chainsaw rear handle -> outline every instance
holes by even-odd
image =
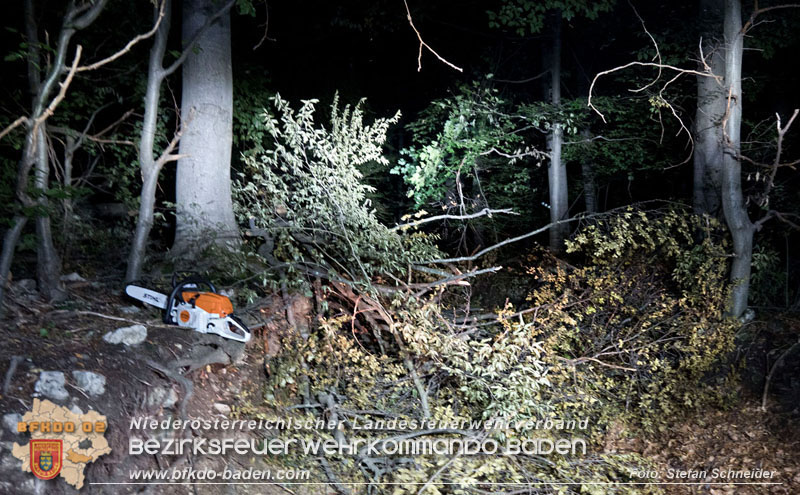
[[[184,279],[179,283],[175,284],[175,276],[173,273],[173,288],[167,300],[166,307],[164,311],[163,318],[164,323],[169,324],[176,323],[172,321],[171,314],[175,301],[178,300],[185,303],[181,294],[185,288],[199,288],[198,285],[204,285],[208,286],[212,293],[217,293],[216,287],[208,280],[198,275],[191,276]]]

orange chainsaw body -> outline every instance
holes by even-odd
[[[197,292],[187,291],[180,294],[185,302],[192,304],[211,314],[216,314],[220,317],[223,318],[233,313],[233,307],[229,298],[220,294],[208,292]]]

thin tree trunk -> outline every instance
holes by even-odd
[[[725,85],[729,94],[728,111],[724,124],[725,140],[726,147],[723,160],[722,179],[722,205],[726,221],[733,239],[734,256],[731,269],[730,279],[733,286],[728,311],[731,316],[738,317],[746,310],[748,301],[754,227],[748,215],[741,184],[740,137],[742,110],[741,74],[742,66],[743,41],[740,0],[725,0],[724,35],[726,48],[725,67]]]
[[[148,239],[153,223],[156,189],[158,182],[158,173],[150,173],[144,178],[140,198],[140,203],[136,227],[129,256],[126,274],[126,281],[131,282],[140,278],[143,264],[145,258]]]
[[[233,87],[231,62],[230,13],[226,10],[198,39],[196,48],[190,53],[183,65],[183,76],[181,109],[184,118],[194,111],[191,123],[180,142],[180,155],[186,155],[178,161],[176,181],[176,236],[172,252],[178,254],[195,253],[213,243],[224,245],[238,244],[239,237],[232,205],[230,171],[232,136]],[[184,0],[183,17],[183,40],[189,40],[203,27],[219,7],[213,0]]]
[[[693,158],[693,201],[694,211],[698,214],[707,214],[717,217],[721,216],[721,196],[724,144],[721,125],[726,113],[727,101],[727,93],[721,84],[711,77],[697,76],[697,104],[694,131],[695,137],[695,146]],[[718,40],[724,8],[723,0],[700,0],[699,18],[707,27],[701,30],[703,55],[706,62],[714,74],[721,76],[725,74],[725,48]]]
[[[51,224],[49,213],[49,201],[44,193],[47,189],[49,184],[49,162],[47,154],[45,134],[45,123],[38,127],[37,134],[34,140],[35,154],[34,188],[40,193],[37,203],[39,210],[35,221],[37,236],[37,284],[41,296],[48,300],[55,301],[62,300],[65,296],[60,280],[61,266],[61,261],[53,242]]]
[[[555,222],[567,218],[568,206],[567,181],[566,167],[561,158],[561,150],[563,139],[563,130],[560,123],[554,122],[547,138],[548,149],[550,154],[550,165],[548,169],[548,176],[550,207],[550,222]],[[553,27],[550,72],[550,100],[554,108],[560,106],[561,60],[561,12],[557,10],[552,17]],[[549,241],[550,249],[556,252],[562,251],[569,228],[567,224],[554,225],[549,231]]]
[[[596,180],[596,174],[594,168],[595,165],[589,157],[584,157],[581,162],[581,166],[585,207],[587,213],[598,213],[598,206]],[[582,139],[587,140],[591,139],[591,134],[588,128],[581,130],[581,135]]]
[[[48,101],[64,72],[67,53],[71,39],[77,30],[83,29],[93,23],[105,7],[108,0],[99,0],[82,8],[70,3],[58,36],[51,64],[47,68],[44,79],[40,78],[43,72],[41,52],[33,0],[25,0],[23,5],[27,52],[27,73],[32,106],[28,121],[23,155],[17,171],[16,195],[21,207],[36,207],[37,255],[37,281],[41,295],[50,300],[58,300],[65,295],[60,284],[61,261],[53,244],[46,192],[49,185],[49,164],[46,150],[45,129],[47,115],[45,111]],[[12,227],[5,235],[0,268],[0,305],[2,303],[15,248],[26,222],[18,214]],[[39,193],[35,200],[28,195],[31,168],[34,172],[33,188]]]
[[[140,278],[150,231],[152,227],[157,183],[163,162],[155,162],[154,150],[161,85],[166,74],[162,65],[170,29],[171,13],[171,0],[166,0],[164,6],[164,16],[159,26],[149,55],[148,74],[144,106],[144,114],[139,146],[139,162],[143,184],[141,189],[139,211],[126,270],[126,282],[131,282]],[[154,16],[158,15],[158,9],[154,7]]]
[[[0,254],[0,317],[4,316],[4,308],[3,303],[5,295],[5,291],[10,281],[9,278],[11,263],[13,259],[14,251],[18,243],[22,232],[27,222],[27,217],[23,216],[15,216],[12,225],[5,233],[3,240],[2,254]]]

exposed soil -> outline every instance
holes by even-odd
[[[261,397],[265,381],[264,361],[268,354],[275,354],[278,340],[269,334],[285,323],[271,316],[268,304],[257,319],[268,324],[254,331],[254,337],[247,346],[160,323],[160,310],[143,308],[132,314],[121,310],[134,304],[113,288],[96,283],[82,282],[70,285],[71,301],[59,308],[44,304],[19,286],[10,293],[11,305],[6,319],[10,324],[0,326],[2,378],[9,376],[8,368],[13,356],[23,357],[10,379],[8,393],[0,396],[0,412],[23,414],[30,410],[39,371],[64,371],[70,398],[58,405],[96,410],[107,417],[109,427],[106,436],[113,451],[87,467],[87,483],[128,481],[130,469],[196,468],[210,467],[222,471],[227,464],[246,468],[253,466],[251,458],[208,456],[202,459],[179,456],[128,455],[131,417],[150,416],[157,419],[181,418],[181,404],[187,393],[183,386],[148,364],[154,363],[168,369],[180,359],[198,369],[184,375],[194,384],[184,412],[186,418],[226,418],[216,407],[230,406],[234,411],[243,397]],[[23,493],[42,489],[41,482],[19,469],[19,462],[9,456],[11,442],[28,443],[27,435],[15,435],[3,427],[0,473],[0,493],[10,489]],[[86,485],[81,493],[137,493],[148,487],[152,493],[233,493],[223,485],[208,487],[172,486],[168,487],[116,486]],[[133,346],[106,343],[102,338],[109,331],[139,323],[149,327],[146,342]],[[106,377],[106,392],[100,397],[92,397],[69,381],[72,370],[93,371]],[[148,396],[157,387],[177,392],[178,402],[168,408],[148,402]],[[60,479],[46,483],[46,493],[75,493],[71,486]],[[221,350],[231,363],[202,364],[205,355]],[[285,493],[280,487],[260,485],[252,493]],[[212,438],[225,432],[202,431],[203,437]],[[268,463],[259,461],[260,469],[273,469]],[[234,493],[251,493],[240,485]],[[243,438],[251,432],[235,433],[235,438]]]

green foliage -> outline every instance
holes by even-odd
[[[488,11],[489,26],[495,28],[505,27],[513,29],[515,33],[521,36],[528,34],[537,34],[543,29],[548,12],[558,10],[564,20],[570,20],[576,16],[582,16],[592,20],[596,19],[601,13],[610,11],[614,4],[614,0],[591,1],[585,0],[550,0],[543,2],[528,0],[505,0],[497,11]]]
[[[775,305],[784,298],[784,291],[786,287],[786,275],[779,253],[770,247],[760,243],[753,248],[751,270],[752,270],[749,300],[752,304],[762,306]]]
[[[582,229],[567,247],[577,261],[574,266],[545,256],[528,270],[538,284],[528,297],[531,306],[518,313],[510,304],[496,312],[496,321],[458,325],[448,315],[454,298],[443,289],[426,299],[400,293],[366,302],[385,324],[372,325],[372,335],[354,320],[356,311],[331,311],[305,341],[297,338],[283,345],[289,350],[270,365],[270,384],[265,395],[270,406],[291,405],[305,389],[296,383],[299,370],[307,377],[307,395],[331,394],[337,398],[340,411],[356,411],[365,416],[421,420],[420,389],[427,395],[431,419],[453,421],[572,419],[588,419],[588,429],[570,433],[585,436],[595,452],[610,428],[643,428],[646,432],[663,427],[667,419],[724,397],[729,375],[722,364],[732,348],[736,325],[722,316],[728,293],[726,282],[727,248],[719,225],[712,219],[695,217],[680,209],[645,211],[630,208],[609,214]],[[425,483],[448,462],[446,470],[431,484],[432,491],[447,488],[460,494],[475,483],[553,481],[630,482],[631,470],[649,467],[646,460],[634,455],[592,455],[581,456],[464,456],[445,460],[429,455],[415,456],[413,465],[396,464],[377,480],[365,475],[351,456],[334,456],[330,460],[341,482],[371,482],[373,487],[404,495],[409,483]],[[507,429],[487,431],[486,437],[502,443],[510,439],[559,438],[558,431]],[[648,492],[622,485],[617,493],[659,493],[655,486]],[[560,486],[560,493],[585,493],[572,486]],[[377,431],[370,439],[386,438],[396,433]],[[317,432],[325,438],[333,438],[332,432]]]
[[[233,147],[240,155],[249,156],[257,156],[265,152],[265,146],[269,145],[268,133],[264,121],[263,113],[254,109],[260,109],[264,102],[275,96],[273,91],[267,90],[269,81],[255,75],[245,74],[237,75],[234,86],[233,113]],[[242,164],[236,163],[238,169]]]
[[[630,209],[587,227],[568,243],[568,252],[585,254],[589,263],[584,267],[568,271],[559,264],[554,271],[540,268],[532,270],[543,285],[529,296],[534,304],[543,306],[537,315],[537,323],[553,357],[550,378],[555,386],[573,394],[553,401],[559,410],[592,414],[600,425],[616,419],[627,418],[647,428],[659,427],[658,417],[673,417],[684,408],[693,408],[716,400],[726,375],[713,375],[722,359],[732,350],[735,325],[722,317],[728,294],[726,280],[726,246],[721,240],[720,227],[713,221],[690,216],[679,210],[650,213]],[[694,241],[699,232],[703,233],[701,241]]]
[[[469,86],[463,86],[454,96],[432,102],[407,129],[411,132],[415,145],[400,151],[404,156],[390,172],[402,176],[408,187],[408,196],[413,199],[415,208],[429,207],[456,212],[470,211],[485,208],[512,208],[524,218],[530,218],[531,201],[519,198],[529,198],[531,193],[531,168],[540,166],[546,155],[538,149],[535,138],[538,131],[544,132],[549,128],[551,107],[541,105],[531,105],[520,111],[493,88],[475,82]]]
[[[442,308],[434,302],[399,296],[387,302],[393,321],[389,330],[382,333],[382,352],[375,352],[368,335],[360,331],[353,331],[347,314],[322,318],[318,329],[307,340],[287,339],[283,345],[288,351],[269,363],[269,384],[265,393],[269,408],[288,406],[297,400],[303,387],[297,383],[299,370],[309,381],[311,398],[323,393],[338,397],[340,415],[354,410],[362,422],[367,418],[396,418],[409,421],[422,421],[418,393],[404,363],[407,357],[416,369],[427,370],[431,420],[442,422],[480,421],[505,418],[511,420],[552,418],[550,401],[565,394],[548,381],[548,352],[542,340],[535,338],[533,323],[510,317],[507,310],[497,313],[504,322],[483,329],[468,337],[458,333],[449,333],[441,327]],[[386,473],[378,479],[368,477],[351,455],[332,456],[329,460],[341,482],[372,483],[371,487],[384,493],[405,494],[412,485],[415,491],[448,461],[447,469],[431,483],[430,490],[463,493],[476,484],[498,482],[577,481],[608,482],[629,480],[630,471],[647,465],[647,461],[635,455],[596,455],[589,452],[585,455],[535,456],[469,455],[446,459],[433,455],[417,455],[410,464],[393,458],[388,464]],[[554,430],[511,428],[485,432],[485,437],[502,445],[509,440],[565,438]],[[397,435],[394,431],[374,431],[367,437],[372,441]],[[582,493],[577,486],[564,486],[560,494]],[[315,436],[333,440],[333,432],[316,430]],[[618,493],[659,493],[641,491],[639,487],[626,491],[623,486]],[[442,432],[436,437],[456,439],[458,435]],[[311,460],[299,458],[295,461],[306,467]],[[250,413],[260,417],[262,408],[254,408]],[[573,435],[582,436],[593,432],[578,430]],[[347,435],[357,436],[358,432],[344,430]],[[300,415],[301,420],[314,418]]]
[[[257,226],[269,232],[276,243],[271,254],[278,262],[289,263],[291,271],[298,265],[321,267],[353,280],[368,280],[377,273],[405,270],[407,264],[434,256],[436,251],[430,242],[419,236],[407,236],[391,231],[378,221],[367,197],[371,189],[361,181],[362,176],[358,167],[371,162],[387,164],[382,149],[388,127],[399,119],[399,113],[391,118],[376,119],[372,124],[365,123],[360,104],[339,109],[337,97],[332,104],[330,128],[320,127],[314,122],[316,100],[306,100],[295,112],[285,100],[276,95],[272,100],[276,114],[263,111],[263,129],[254,130],[270,140],[259,145],[251,152],[244,152],[245,171],[239,174],[235,184],[236,212],[241,222],[246,223],[252,218]]]

